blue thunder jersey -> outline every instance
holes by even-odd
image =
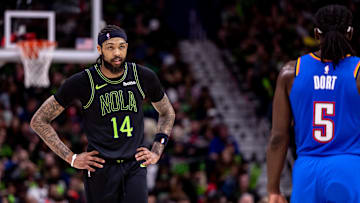
[[[298,155],[305,155],[320,156],[340,154],[355,154],[360,155],[360,97],[356,85],[356,78],[359,70],[360,62],[360,58],[351,56],[343,59],[339,63],[335,68],[331,62],[321,62],[320,58],[311,53],[298,58],[296,65],[295,77],[290,94],[290,102],[295,124],[295,139]]]

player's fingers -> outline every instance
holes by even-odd
[[[141,151],[139,152],[134,156],[137,157],[142,156],[147,154],[147,152],[145,151]]]
[[[148,155],[145,155],[145,159],[146,161],[150,161],[150,163],[152,158],[150,154],[146,154]]]
[[[89,166],[87,166],[86,169],[91,172],[95,172],[95,169]]]
[[[88,164],[89,165],[90,165],[94,166],[98,168],[103,168],[103,165],[102,165],[98,163],[93,161],[89,161]]]
[[[145,153],[142,155],[137,157],[137,160],[147,160],[151,158],[151,155],[147,153]]]
[[[142,155],[137,157],[136,158],[137,161],[143,160],[146,160],[147,158],[147,156],[146,155]]]
[[[92,151],[87,154],[90,155],[95,155],[99,154],[99,152],[95,150]]]
[[[105,160],[94,156],[91,156],[90,160],[95,161],[101,163],[105,163]]]
[[[136,149],[138,150],[136,151],[144,151],[148,150],[148,149],[144,147],[140,147]]]

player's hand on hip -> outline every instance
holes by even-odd
[[[138,161],[145,160],[145,162],[141,164],[147,166],[151,164],[156,164],[160,158],[161,157],[157,154],[144,147],[141,147],[137,148],[137,153],[135,155],[136,160]]]
[[[95,156],[95,155],[99,154],[99,152],[94,150],[95,151],[88,152],[84,152],[80,154],[78,154],[74,162],[74,167],[78,169],[85,169],[91,172],[95,172],[95,169],[92,167],[103,168],[103,165],[100,163],[105,163],[105,160]]]
[[[286,199],[283,195],[274,193],[270,193],[272,194],[269,194],[269,199],[268,203],[288,203]]]

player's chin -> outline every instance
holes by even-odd
[[[110,64],[114,67],[112,68],[121,69],[122,62],[113,62]]]
[[[122,65],[121,67],[122,63],[122,61],[118,62],[115,62],[111,63],[112,66],[117,69],[122,69]]]

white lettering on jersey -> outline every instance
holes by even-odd
[[[334,90],[335,86],[335,81],[336,83],[337,76],[328,76],[330,75],[324,76],[325,75],[318,76],[316,75],[313,77],[314,81],[314,90]]]
[[[137,83],[134,81],[131,81],[127,82],[123,82],[123,86],[135,85]]]

